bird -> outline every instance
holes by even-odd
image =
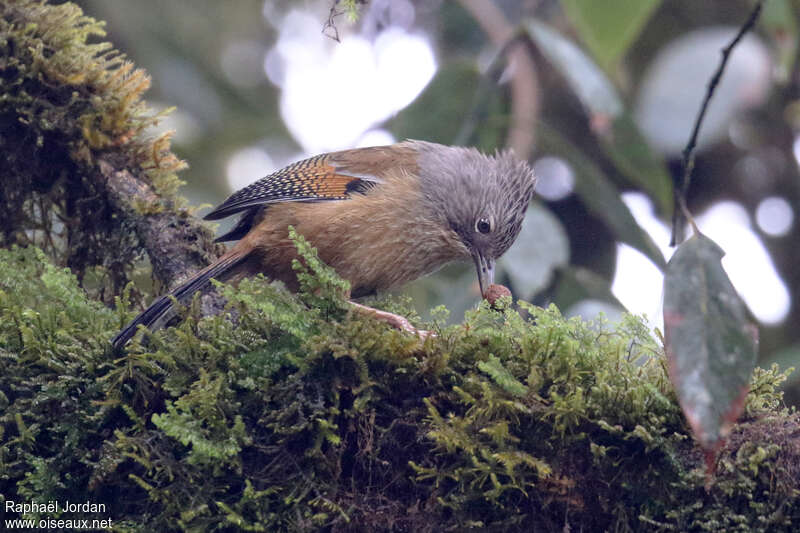
[[[290,225],[316,248],[320,258],[350,284],[351,305],[399,328],[414,330],[404,318],[351,301],[396,287],[433,272],[452,261],[473,261],[483,296],[494,282],[495,261],[509,248],[518,235],[536,184],[532,168],[508,149],[485,154],[474,148],[444,145],[426,141],[408,140],[391,145],[359,148],[321,154],[293,163],[239,190],[206,215],[205,220],[219,220],[239,213],[240,218],[231,230],[217,238],[216,242],[239,241],[217,260],[154,302],[110,340],[115,349],[123,347],[142,326],[153,330],[163,326],[175,316],[174,301],[188,302],[194,293],[211,289],[211,279],[232,284],[261,272],[271,280],[281,280],[290,291],[298,291],[298,281],[291,262],[299,256],[289,234]]]

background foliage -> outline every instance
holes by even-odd
[[[621,306],[609,289],[617,266],[617,245],[624,242],[659,264],[662,251],[637,223],[618,193],[636,190],[645,192],[662,222],[670,219],[672,179],[680,174],[679,145],[669,149],[647,140],[634,117],[647,83],[674,97],[693,79],[707,80],[706,75],[690,71],[692,55],[684,57],[687,66],[656,80],[647,70],[669,42],[692,31],[713,33],[720,25],[740,26],[755,3],[748,0],[649,2],[595,2],[516,1],[468,2],[374,2],[362,8],[355,24],[344,15],[334,19],[341,38],[357,35],[370,40],[391,24],[422,34],[432,41],[439,69],[417,100],[377,126],[399,139],[407,137],[472,144],[490,150],[509,142],[529,151],[532,161],[554,156],[569,164],[575,177],[574,193],[556,201],[543,199],[533,205],[528,229],[502,266],[502,279],[517,294],[541,305],[552,302],[568,312],[592,312],[572,305],[589,300],[614,315]],[[332,2],[238,2],[234,10],[215,2],[83,1],[86,11],[107,20],[111,38],[155,75],[153,99],[181,109],[170,126],[177,128],[176,151],[190,163],[185,191],[193,202],[219,203],[229,192],[224,180],[231,158],[244,147],[264,150],[276,164],[302,155],[304,149],[287,129],[281,105],[282,90],[264,76],[264,60],[282,36],[281,17],[294,10],[311,13],[312,34],[326,41],[322,46],[339,46],[321,34]],[[726,199],[741,204],[749,217],[752,230],[765,246],[790,295],[790,308],[782,322],[761,326],[760,360],[790,366],[798,359],[798,293],[797,222],[780,236],[769,235],[752,221],[762,199],[780,195],[792,206],[800,205],[798,169],[793,150],[797,128],[796,97],[797,6],[789,0],[770,0],[755,31],[771,58],[765,87],[750,87],[732,71],[725,75],[746,95],[718,95],[718,106],[737,110],[719,129],[711,118],[706,125],[688,202],[695,214]],[[468,265],[450,267],[436,277],[412,285],[408,290],[424,317],[431,306],[446,302],[455,320],[479,298],[463,290],[474,278]],[[536,44],[526,52],[532,67],[528,93],[521,92],[503,76],[505,61],[490,61],[515,28],[526,32]],[[529,109],[531,145],[515,136],[521,110]],[[703,93],[683,96],[693,117]],[[712,39],[692,45],[715,53],[722,45]],[[677,129],[681,144],[689,138],[689,125]],[[269,171],[248,166],[252,180]],[[567,53],[569,46],[582,51],[583,60]],[[412,19],[398,5],[413,5]],[[638,284],[653,284],[653,278],[642,278]]]

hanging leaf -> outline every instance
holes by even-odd
[[[709,475],[713,472],[716,453],[742,411],[756,359],[758,331],[755,325],[749,320],[746,307],[728,278],[720,262],[724,252],[717,244],[701,234],[696,234],[677,249],[667,266],[664,283],[664,319],[665,341],[670,377],[676,389],[680,404],[697,440],[705,452]]]
[[[599,63],[608,72],[612,72],[618,61],[638,36],[646,23],[660,3],[660,0],[607,0],[600,2],[593,0],[561,0],[564,10],[585,43]]]

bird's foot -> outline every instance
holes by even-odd
[[[418,329],[412,325],[410,321],[404,316],[377,309],[354,302],[349,302],[357,312],[368,315],[385,322],[397,329],[409,332],[416,335],[423,340],[429,337],[435,337],[435,333],[430,331]]]

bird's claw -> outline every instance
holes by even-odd
[[[397,329],[414,334],[424,341],[425,339],[436,337],[435,333],[431,331],[419,329],[413,326],[407,318],[401,315],[380,310],[351,301],[350,304],[359,312],[370,315],[377,319],[385,322]]]

